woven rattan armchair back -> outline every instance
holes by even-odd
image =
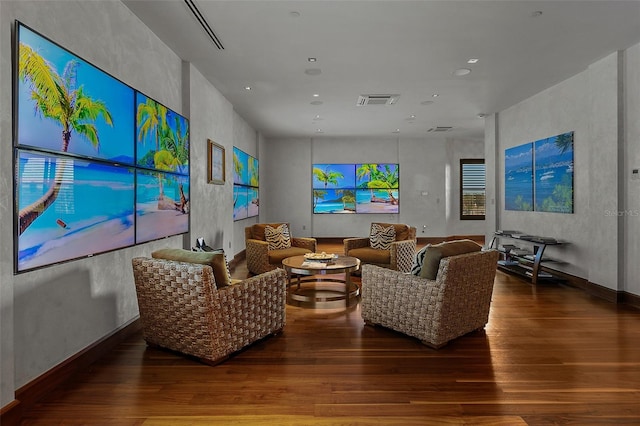
[[[493,287],[497,267],[498,251],[490,250],[442,258],[435,281],[424,279],[408,273],[403,273],[371,265],[363,265],[362,270],[362,290],[361,313],[366,324],[373,325],[381,325],[417,338],[430,347],[439,348],[456,338],[484,327],[488,321]]]
[[[149,345],[165,348],[195,357],[208,364],[216,364],[226,359],[232,354],[262,338],[279,333],[284,327],[286,320],[286,273],[280,269],[259,275],[218,290],[215,285],[213,273],[211,266],[158,259],[138,257],[132,260],[134,278],[141,320],[145,339]]]

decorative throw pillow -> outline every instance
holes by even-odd
[[[423,266],[426,253],[431,245],[429,243],[424,247],[416,252],[411,270],[411,274],[416,276],[420,276],[421,272]]]
[[[370,239],[370,247],[374,249],[383,250],[389,250],[392,244],[395,240],[395,230],[394,226],[384,227],[376,223],[372,223],[371,227],[369,241]]]
[[[154,251],[151,255],[154,258],[199,264],[208,265],[212,267],[216,286],[219,289],[231,285],[231,278],[229,269],[225,254],[223,249],[218,249],[206,252],[198,252],[175,248],[167,248]]]
[[[275,228],[268,225],[265,228],[265,238],[268,244],[268,250],[277,250],[291,248],[291,241],[289,229],[287,224],[282,224]]]
[[[435,280],[439,269],[441,259],[452,256],[479,251],[483,248],[473,241],[468,239],[463,240],[450,241],[430,246],[425,255],[420,276],[431,280]]]

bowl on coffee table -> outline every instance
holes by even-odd
[[[304,255],[305,260],[315,262],[331,263],[337,256],[338,255],[322,252],[320,253],[308,253]]]

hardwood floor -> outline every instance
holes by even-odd
[[[551,425],[564,424],[587,425],[640,424],[640,311],[596,299],[568,286],[546,284],[536,287],[498,271],[489,323],[485,330],[460,338],[439,350],[430,349],[416,340],[386,329],[363,326],[358,305],[337,309],[315,309],[287,307],[287,324],[283,334],[260,341],[215,368],[170,352],[147,347],[139,333],[38,403],[23,419],[22,425],[258,425]],[[233,276],[246,276],[246,267],[238,266]],[[324,245],[320,250],[337,251],[341,248]]]

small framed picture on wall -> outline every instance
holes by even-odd
[[[219,184],[225,184],[225,148],[209,139],[208,142],[208,183]]]

